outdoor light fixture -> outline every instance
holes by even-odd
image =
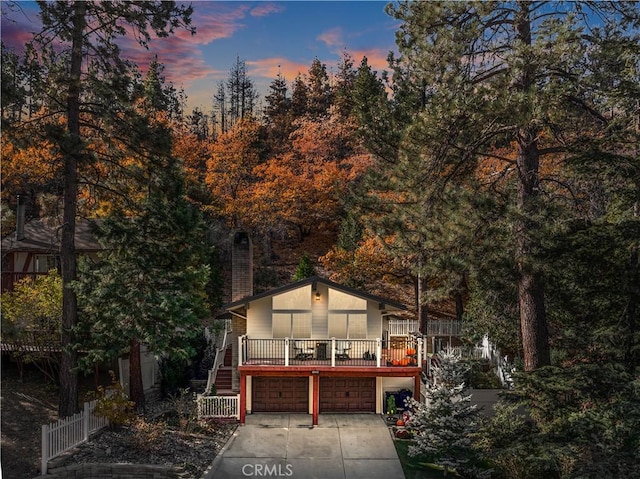
[[[316,302],[317,301],[319,301],[321,296],[319,291],[317,291],[315,295]]]

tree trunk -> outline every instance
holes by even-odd
[[[67,131],[69,138],[68,148],[64,153],[64,162],[63,225],[61,237],[61,275],[63,287],[63,314],[61,335],[62,353],[60,368],[60,393],[58,411],[60,417],[72,416],[78,409],[77,373],[76,369],[77,355],[74,347],[73,330],[77,322],[77,299],[75,293],[68,285],[76,279],[77,269],[75,246],[75,223],[78,185],[77,170],[82,147],[80,137],[80,108],[81,70],[82,64],[86,6],[86,2],[74,2],[73,31],[69,84],[67,96]]]
[[[530,371],[550,364],[550,356],[545,303],[544,279],[541,269],[536,263],[535,253],[539,246],[535,234],[538,224],[540,187],[539,174],[539,152],[537,143],[538,133],[537,129],[529,123],[523,123],[517,134],[517,158],[518,178],[517,217],[515,223],[516,247],[516,262],[519,274],[518,292],[525,370]],[[530,2],[520,2],[515,24],[517,42],[527,47],[531,45]],[[524,65],[517,76],[514,87],[524,98],[528,98],[534,86],[535,65],[531,59],[525,57],[520,59]],[[533,114],[531,100],[525,99],[522,104],[521,116],[528,122]]]
[[[136,339],[132,339],[130,342],[129,365],[129,395],[131,400],[135,402],[136,412],[143,412],[145,407],[145,401],[142,375],[140,349],[140,342]]]
[[[516,261],[519,274],[518,292],[525,370],[530,371],[550,364],[550,356],[545,305],[545,293],[543,273],[536,263],[535,252],[539,245],[534,233],[538,227],[536,216],[539,212],[539,185],[538,164],[539,156],[534,132],[530,130],[522,130],[519,136],[517,163],[519,172],[518,193],[518,217],[515,222],[516,234]]]
[[[417,308],[419,323],[419,330],[426,336],[428,332],[428,310],[426,302],[427,280],[423,277],[420,274],[417,279],[416,286],[416,298]]]

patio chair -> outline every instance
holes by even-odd
[[[336,343],[336,359],[341,360],[349,360],[350,358],[348,352],[351,348],[350,341],[338,340]]]
[[[294,347],[295,359],[300,360],[305,360],[313,358],[313,352],[314,350],[312,346],[308,346],[305,341],[296,340],[294,343]]]

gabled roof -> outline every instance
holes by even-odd
[[[228,311],[240,309],[249,303],[260,299],[276,295],[308,285],[314,285],[318,283],[322,283],[331,288],[355,296],[368,300],[380,303],[381,309],[406,310],[406,306],[400,303],[339,284],[318,276],[314,276],[252,296],[247,297],[224,305],[223,308]]]
[[[20,240],[17,239],[17,233],[14,232],[2,239],[2,254],[18,251],[53,253],[59,252],[61,239],[61,227],[52,225],[41,219],[34,219],[25,223],[24,228],[24,238]],[[98,251],[102,249],[97,240],[92,232],[92,227],[96,220],[78,219],[76,223],[75,242],[75,247],[78,252],[91,252]]]

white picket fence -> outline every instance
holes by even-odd
[[[88,440],[90,435],[107,426],[109,421],[106,418],[97,416],[93,414],[96,405],[96,401],[91,401],[84,404],[83,411],[79,412],[72,416],[42,426],[42,450],[41,475],[47,474],[47,467],[49,460],[82,443]]]
[[[198,418],[205,418],[209,417],[218,418],[233,418],[240,419],[240,395],[230,396],[208,396],[198,395],[196,400],[197,402],[197,406]]]

